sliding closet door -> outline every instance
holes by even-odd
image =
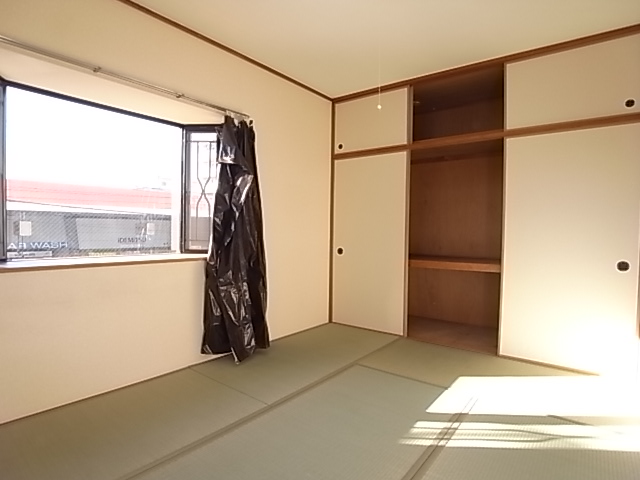
[[[335,167],[334,230],[333,322],[402,335],[405,321],[405,281],[407,260],[406,243],[407,182],[408,162],[406,152],[337,161]]]
[[[506,180],[502,307],[500,350],[501,354],[597,373],[628,377],[637,375],[638,343],[637,318],[640,199],[640,124],[627,125],[510,139],[506,142]]]

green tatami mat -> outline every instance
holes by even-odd
[[[0,426],[0,480],[111,480],[132,472],[216,431],[263,407],[263,404],[190,370],[185,370],[102,395]]]
[[[458,377],[467,376],[560,376],[575,375],[568,372],[555,369],[497,357],[489,355],[466,351],[405,339],[401,339],[358,362],[359,364],[444,387],[450,386]]]
[[[640,453],[638,439],[605,431],[597,427],[577,425],[548,417],[470,415],[467,416],[446,445],[437,455],[433,455],[414,479],[419,480],[635,480],[640,478]]]
[[[231,356],[220,358],[210,362],[193,367],[194,370],[261,401],[268,403],[273,403],[325,377],[398,338],[394,336],[336,324],[328,324],[275,341],[270,349],[257,351],[255,355],[239,365],[235,365]]]
[[[534,480],[637,480],[640,476],[640,429],[638,425],[621,419],[620,415],[631,415],[640,410],[637,392],[631,386],[619,381],[593,376],[478,376],[460,378],[431,406],[430,411],[444,413],[456,410],[460,404],[472,397],[469,413],[460,417],[454,433],[440,452],[430,458],[417,478],[427,480],[509,480],[513,479]],[[422,439],[423,445],[430,445],[427,436],[429,424],[424,423],[425,431],[415,430],[416,439]],[[585,424],[577,424],[567,417],[580,418]]]
[[[134,478],[148,480],[208,480],[212,479],[231,480],[300,480],[304,479],[329,480],[401,480],[428,449],[406,441],[416,422],[437,418],[424,412],[441,393],[442,389],[363,367],[355,366],[258,416],[250,421],[194,450],[154,468]]]

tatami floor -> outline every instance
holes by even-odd
[[[463,480],[476,479],[499,480],[640,479],[640,399],[634,387],[483,354],[434,345],[330,323],[274,342],[271,349],[259,352],[240,366],[226,357],[93,398],[0,426],[0,480],[243,479]]]

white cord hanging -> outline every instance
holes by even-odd
[[[377,0],[377,17],[376,21],[377,27],[377,70],[378,76],[377,80],[378,88],[378,96],[377,109],[382,110],[381,95],[381,41],[382,27],[382,0]]]

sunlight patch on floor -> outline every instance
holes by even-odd
[[[429,415],[458,414],[450,423],[439,419],[417,421],[399,442],[406,445],[504,449],[548,449],[640,452],[640,389],[637,384],[593,376],[562,377],[461,377],[426,410]]]
[[[640,428],[628,428],[626,433],[612,431],[601,426],[569,424],[552,425],[546,424],[516,424],[485,422],[464,421],[453,428],[453,435],[445,442],[447,447],[513,449],[565,449],[635,452],[640,452]],[[443,434],[451,425],[444,422],[435,422],[421,421],[416,423],[401,442],[406,445],[437,446],[443,443]]]
[[[542,416],[599,417],[605,416],[620,417],[636,417],[640,423],[640,388],[636,385],[593,376],[564,377],[461,377],[426,410],[430,413],[461,413],[472,397],[476,399],[472,408],[473,414],[526,415]]]

